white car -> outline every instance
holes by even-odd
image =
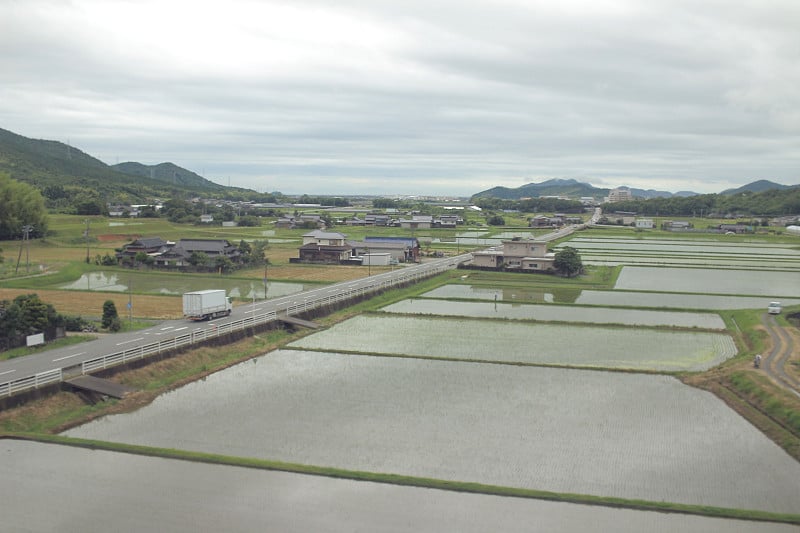
[[[782,309],[781,304],[780,302],[770,302],[767,309],[769,314],[780,314]]]

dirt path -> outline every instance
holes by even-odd
[[[797,355],[797,343],[793,333],[778,325],[774,316],[764,313],[762,317],[762,322],[770,336],[772,343],[772,351],[763,357],[761,368],[770,379],[778,385],[800,397],[800,379],[793,373],[787,370],[790,360]]]

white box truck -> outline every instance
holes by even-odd
[[[196,321],[206,320],[223,316],[228,316],[231,314],[232,306],[230,298],[226,296],[225,290],[204,290],[200,291],[188,292],[183,294],[183,313],[186,318]]]

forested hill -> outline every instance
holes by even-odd
[[[614,203],[609,205],[609,209],[634,212],[640,215],[653,216],[723,216],[727,215],[766,216],[800,215],[800,185],[766,190],[754,193],[746,190],[742,192],[721,194],[707,194],[688,197],[657,198]]]
[[[111,202],[134,203],[155,197],[167,197],[206,193],[210,191],[223,191],[225,187],[206,180],[191,172],[171,164],[158,165],[158,171],[151,172],[148,167],[142,165],[145,174],[127,173],[106,164],[75,147],[56,141],[31,139],[0,128],[0,172],[6,173],[16,180],[34,185],[46,193],[49,186],[69,191],[70,187],[77,187],[83,192],[92,192]]]
[[[473,201],[479,198],[490,198],[518,200],[524,198],[539,198],[547,196],[557,196],[571,198],[576,200],[581,197],[592,197],[599,199],[608,196],[610,189],[606,188],[598,188],[588,183],[580,182],[574,179],[551,179],[540,183],[531,183],[515,188],[511,188],[499,186],[478,193],[472,196]],[[634,197],[649,198],[679,196],[690,196],[697,193],[683,191],[674,194],[669,192],[650,189],[640,189],[624,187],[629,190]]]
[[[186,187],[220,191],[225,189],[224,185],[217,184],[210,181],[191,171],[169,162],[155,165],[146,165],[136,162],[126,162],[110,166],[114,169],[131,175],[154,179],[172,185]]]

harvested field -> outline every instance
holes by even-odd
[[[102,305],[107,300],[113,300],[120,317],[128,317],[127,305],[130,298],[126,293],[47,290],[37,289],[16,289],[0,288],[0,300],[13,300],[16,296],[35,293],[43,301],[52,305],[58,313],[88,317],[102,317]],[[162,319],[174,319],[182,317],[182,301],[180,297],[170,296],[142,295],[132,295],[132,317],[137,318]]]

